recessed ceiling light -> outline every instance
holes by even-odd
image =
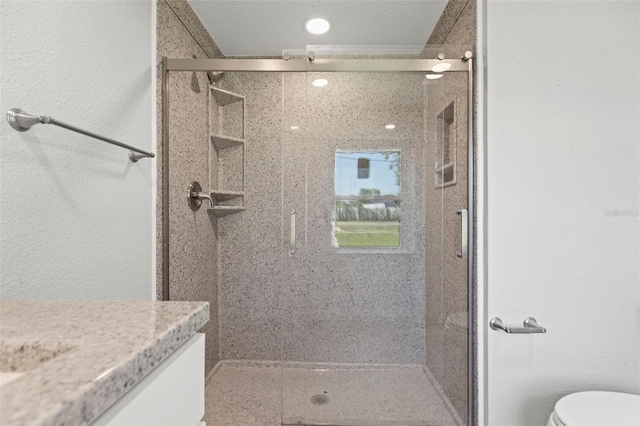
[[[323,87],[325,86],[330,82],[326,79],[315,79],[314,81],[313,79],[312,85],[316,87]]]
[[[434,80],[438,79],[444,76],[444,74],[427,74],[426,77],[427,79]]]
[[[387,129],[392,130],[390,129],[394,129],[397,127],[393,124],[388,124],[384,127]]]
[[[442,72],[446,71],[452,67],[451,63],[447,62],[442,62],[437,64],[432,67],[432,71],[437,72]]]
[[[299,129],[299,126],[290,126],[291,131],[292,130],[296,130]]]
[[[331,26],[327,20],[320,18],[314,18],[309,20],[305,24],[305,28],[309,33],[319,35],[328,32]]]

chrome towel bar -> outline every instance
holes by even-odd
[[[12,108],[7,113],[6,117],[11,127],[20,132],[24,132],[30,129],[33,125],[40,124],[51,124],[106,142],[130,150],[129,155],[130,161],[136,163],[139,159],[148,157],[152,158],[156,155],[150,152],[144,151],[113,139],[102,136],[89,131],[78,128],[45,115],[40,117],[29,114],[17,108]]]
[[[530,317],[526,318],[523,323],[524,327],[509,327],[505,326],[500,318],[495,317],[490,320],[490,328],[497,331],[501,330],[511,334],[527,334],[542,333],[546,333],[546,329],[540,326],[535,319],[536,318]]]

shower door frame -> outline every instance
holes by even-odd
[[[468,417],[470,426],[475,424],[475,378],[476,374],[475,353],[473,345],[475,333],[476,302],[473,287],[475,276],[476,253],[474,243],[475,234],[474,229],[475,208],[474,189],[475,178],[474,171],[474,93],[473,52],[465,52],[461,58],[453,59],[330,59],[309,57],[301,59],[180,59],[162,58],[162,237],[162,254],[163,264],[162,297],[163,301],[170,301],[169,276],[169,106],[169,72],[423,72],[429,74],[440,74],[432,70],[435,65],[445,63],[452,64],[446,72],[468,72],[467,100],[467,163],[467,202],[468,218],[467,247],[471,249],[472,255],[467,258],[468,326]]]

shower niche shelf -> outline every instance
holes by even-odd
[[[240,206],[214,206],[213,208],[208,210],[215,216],[218,217],[222,217],[243,211],[245,210],[245,208]]]
[[[451,162],[449,163],[435,168],[436,180],[436,188],[440,188],[456,184],[456,162]]]
[[[221,202],[228,201],[232,199],[245,196],[243,191],[223,191],[215,190],[211,192],[211,196],[214,202]]]
[[[244,199],[245,189],[245,96],[214,86],[210,86],[209,108],[210,118],[209,123],[211,147],[210,180],[210,193],[215,206],[208,211],[217,217],[222,217],[243,211],[245,207]]]
[[[457,180],[457,155],[456,132],[455,109],[455,101],[452,101],[443,109],[437,117],[436,150],[435,181],[435,188],[442,188],[456,184]]]
[[[211,140],[217,152],[224,149],[242,145],[244,144],[244,139],[234,138],[235,137],[226,136],[218,134],[211,134]]]
[[[237,102],[244,102],[245,96],[238,94],[219,88],[215,86],[210,86],[212,95],[215,101],[218,106],[225,106]]]

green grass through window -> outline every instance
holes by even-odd
[[[399,222],[336,222],[337,229],[336,236],[340,248],[349,247],[400,247],[400,241],[399,230],[400,226]]]

